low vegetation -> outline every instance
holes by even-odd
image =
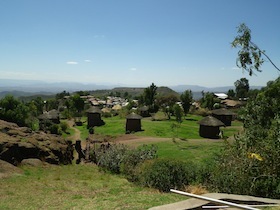
[[[147,209],[151,207],[179,201],[186,199],[182,196],[173,194],[160,193],[156,190],[149,188],[144,188],[136,185],[117,175],[100,172],[96,166],[91,165],[68,165],[64,166],[30,167],[23,167],[24,175],[15,176],[8,179],[0,179],[0,209],[10,210],[21,209]]]

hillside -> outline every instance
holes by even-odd
[[[90,91],[90,94],[98,97],[102,97],[107,95],[119,93],[122,97],[126,92],[129,96],[133,97],[136,97],[141,95],[144,91],[145,88],[137,87],[116,87],[116,88],[105,90],[96,90]],[[158,87],[157,89],[157,93],[160,95],[174,95],[179,96],[179,93],[178,93],[171,89],[167,87]]]

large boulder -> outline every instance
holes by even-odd
[[[33,132],[29,129],[25,127],[18,127],[16,124],[7,122],[0,120],[0,159],[4,160],[17,166],[23,159],[36,158],[49,163],[54,164],[68,164],[72,163],[73,158],[73,154],[74,148],[71,141],[68,141],[57,135],[47,134],[43,132]]]

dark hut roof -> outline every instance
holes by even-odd
[[[198,121],[198,124],[206,126],[211,126],[216,127],[221,126],[225,126],[224,123],[212,116],[208,116],[202,119],[203,120]]]
[[[234,115],[236,114],[231,111],[227,109],[223,108],[220,109],[212,110],[212,114],[219,115]]]
[[[38,116],[38,119],[44,120],[47,119],[55,119],[59,118],[59,111],[55,110],[50,110],[49,112],[45,112],[45,113]]]
[[[101,110],[97,107],[93,106],[86,111],[88,113],[100,113],[101,115]]]
[[[133,112],[133,113],[130,114],[126,116],[126,119],[141,119],[143,118],[139,115]]]

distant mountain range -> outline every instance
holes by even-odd
[[[0,79],[0,98],[8,94],[10,94],[18,97],[19,96],[40,95],[49,95],[60,92],[64,91],[73,92],[83,90],[93,91],[94,90],[108,90],[116,88],[125,87],[125,85],[115,84],[87,84],[71,82],[53,82],[53,83],[41,81],[31,80],[20,80],[4,79]],[[195,85],[178,85],[176,86],[170,86],[168,87],[176,92],[181,93],[186,90],[190,90],[193,92],[202,92],[200,91],[209,92],[222,92],[226,93],[230,89],[235,89],[235,86],[228,86],[211,88]],[[255,86],[250,89],[260,89],[260,86]]]

